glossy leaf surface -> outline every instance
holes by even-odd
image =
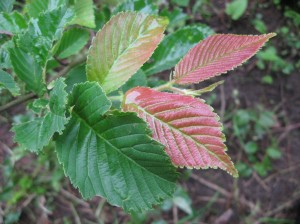
[[[38,152],[43,149],[44,146],[48,145],[51,138],[56,132],[61,133],[68,119],[65,116],[65,109],[67,94],[64,89],[66,85],[65,85],[62,77],[54,82],[54,86],[50,94],[50,99],[47,108],[48,109],[44,108],[46,112],[45,117],[38,117],[31,121],[15,125],[12,130],[15,132],[15,140],[22,146],[29,150],[34,152]]]
[[[100,83],[104,90],[108,93],[119,88],[121,86],[147,61],[162,38],[164,30],[168,22],[163,18],[155,16],[151,16],[139,13],[131,12],[127,12],[125,13],[121,13],[113,17],[97,34],[93,41],[92,46],[89,51],[87,62],[87,74],[88,80]]]
[[[151,62],[145,64],[142,68],[147,75],[151,75],[171,68],[176,65],[183,56],[194,46],[200,41],[205,38],[201,31],[201,27],[192,26],[194,27],[187,27],[180,29],[177,31],[168,35],[164,39],[157,48],[151,58]]]
[[[20,88],[18,87],[13,78],[10,74],[6,72],[1,69],[0,70],[0,90],[3,87],[9,90],[14,96],[19,95]]]
[[[55,53],[58,57],[59,58],[63,59],[68,57],[77,53],[86,45],[89,40],[89,32],[86,30],[78,28],[72,28],[65,32],[64,33],[61,39],[56,46]]]
[[[110,204],[123,207],[125,211],[129,212],[150,209],[153,205],[170,196],[174,192],[176,176],[175,169],[172,165],[168,157],[165,153],[162,145],[150,138],[151,131],[147,128],[147,124],[133,113],[127,113],[115,112],[109,115],[105,115],[111,105],[98,83],[94,82],[87,82],[74,87],[69,103],[72,108],[70,112],[71,118],[63,134],[56,139],[57,154],[60,161],[63,165],[65,173],[71,180],[85,198],[90,198],[96,195],[106,198]]]
[[[224,34],[216,34],[202,41],[190,50],[184,58],[176,65],[174,77],[175,83],[180,84],[186,84],[197,83],[221,74],[233,69],[240,65],[255,54],[263,45],[263,44],[276,34],[272,33],[268,34],[255,36]]]
[[[42,13],[46,12],[47,11],[51,11],[56,9],[61,6],[66,5],[66,0],[30,0],[30,3],[26,5],[27,10],[28,14],[32,17],[37,17]]]
[[[127,92],[122,106],[125,111],[130,111],[135,112],[148,123],[153,133],[153,138],[161,142],[166,147],[165,150],[170,157],[174,165],[181,167],[198,168],[220,168],[226,171],[233,176],[239,176],[229,156],[225,153],[226,149],[224,142],[225,138],[222,132],[222,127],[218,120],[218,116],[213,112],[211,107],[205,104],[203,100],[194,98],[190,96],[160,92],[149,88],[137,87]]]

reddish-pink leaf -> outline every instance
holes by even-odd
[[[221,74],[233,69],[240,65],[254,55],[263,45],[270,38],[276,35],[274,32],[269,34],[259,35],[255,36],[245,35],[223,34],[218,34],[211,36],[198,44],[189,51],[186,55],[175,67],[174,79],[176,84],[186,84],[197,83]]]
[[[238,174],[229,156],[225,153],[226,149],[224,142],[225,138],[222,132],[222,127],[218,120],[218,116],[213,112],[211,107],[205,104],[203,100],[194,98],[190,96],[161,92],[149,88],[141,87],[137,87],[130,90],[126,93],[124,101],[122,105],[123,110],[136,112],[138,116],[145,120],[149,125],[153,132],[153,138],[157,140],[163,144],[174,165],[182,167],[197,168],[220,168],[225,170],[233,176],[237,176]]]

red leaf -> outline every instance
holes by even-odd
[[[203,100],[194,98],[190,96],[160,92],[149,88],[141,87],[136,87],[127,92],[122,106],[125,111],[131,111],[135,112],[148,123],[153,132],[153,138],[157,140],[163,144],[174,165],[182,167],[197,168],[220,168],[225,170],[233,176],[238,176],[237,171],[231,161],[229,156],[225,153],[226,149],[224,142],[225,138],[222,132],[222,127],[218,120],[218,116],[213,112],[211,107],[205,104]]]
[[[233,69],[240,65],[254,55],[263,45],[270,38],[276,35],[275,33],[254,36],[227,34],[218,34],[211,36],[198,44],[189,51],[186,55],[175,67],[174,81],[178,84],[186,84],[197,83],[221,74]]]

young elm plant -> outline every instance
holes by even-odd
[[[160,60],[169,59],[164,63],[157,61],[146,63],[155,50],[153,57],[161,53],[166,54],[166,48],[157,47],[163,39],[168,22],[166,18],[137,12],[121,12],[112,17],[94,37],[87,56],[86,69],[87,81],[75,84],[69,94],[66,90],[65,78],[59,77],[46,84],[50,63],[53,58],[64,58],[83,48],[88,39],[89,33],[77,27],[72,27],[63,33],[66,24],[76,24],[93,27],[94,23],[82,25],[78,13],[64,7],[60,7],[37,15],[31,7],[31,18],[27,24],[22,16],[16,12],[9,15],[17,26],[10,30],[9,21],[6,27],[0,28],[14,35],[6,47],[11,64],[1,68],[1,84],[15,95],[21,92],[10,73],[10,68],[27,89],[38,97],[29,106],[37,114],[33,120],[18,124],[14,124],[15,140],[18,144],[35,153],[40,153],[51,139],[55,142],[57,156],[64,169],[65,174],[86,200],[97,195],[106,198],[110,204],[121,207],[127,212],[136,212],[151,209],[154,205],[171,196],[175,190],[177,177],[176,167],[195,169],[220,168],[237,178],[238,173],[226,152],[225,139],[219,117],[205,101],[198,97],[202,93],[214,89],[218,83],[201,90],[188,89],[189,84],[198,83],[226,72],[241,64],[255,54],[269,38],[274,37],[273,33],[255,36],[226,34],[216,34],[204,39],[205,35],[199,35],[203,40],[196,44],[190,45],[190,49],[182,59],[173,57],[177,49],[171,49],[173,56],[166,55]],[[169,69],[172,64],[176,64],[169,82],[155,88],[151,88],[138,86],[130,89],[124,94],[119,90],[134,76],[143,75],[143,68],[148,73]],[[112,106],[112,101],[118,101],[122,104],[119,110]],[[175,35],[166,37],[168,42],[176,41]],[[185,32],[194,32],[196,27],[188,27]],[[1,13],[1,19],[5,20],[6,13]],[[185,42],[184,38],[178,36],[178,40]],[[177,31],[184,35],[184,31]]]

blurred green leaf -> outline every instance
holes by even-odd
[[[89,40],[89,32],[86,30],[78,28],[71,28],[65,32],[60,40],[56,45],[53,50],[57,56],[57,57],[61,59],[66,58],[77,53],[86,45]]]
[[[75,16],[71,23],[72,24],[76,24],[90,28],[95,28],[96,26],[95,22],[94,5],[93,0],[75,0],[74,6]]]
[[[20,88],[18,87],[13,78],[10,74],[0,69],[0,90],[3,87],[11,92],[13,96],[19,95]]]
[[[164,8],[160,13],[161,16],[165,16],[168,17],[169,21],[169,25],[167,27],[168,31],[171,27],[171,29],[176,29],[174,28],[180,27],[184,25],[185,25],[186,20],[190,18],[189,17],[186,13],[184,13],[182,9],[178,7],[175,7],[171,12],[168,8]]]
[[[9,13],[13,10],[13,6],[15,2],[15,0],[1,0],[0,3],[0,12],[4,12]]]
[[[266,75],[262,77],[262,83],[271,85],[272,83],[273,85],[273,80],[272,76],[268,75]]]
[[[282,155],[282,154],[279,148],[273,146],[269,146],[271,147],[268,147],[266,151],[268,156],[273,159],[280,159]]]
[[[246,153],[249,154],[255,154],[257,152],[258,148],[257,144],[255,142],[251,141],[252,142],[247,142],[249,143],[245,144],[244,148]]]
[[[189,4],[189,0],[171,0],[171,2],[178,5],[179,6],[183,7],[187,7]]]
[[[253,21],[252,19],[252,24],[253,24],[256,30],[263,34],[266,33],[267,33],[267,28],[264,22],[260,19],[254,19]]]
[[[156,4],[153,4],[151,0],[127,0],[123,2],[122,2],[116,7],[114,9],[112,14],[114,15],[118,13],[119,12],[133,11],[137,11],[141,13],[150,14],[158,14],[158,8]]]
[[[147,79],[145,74],[140,68],[123,86],[121,88],[124,93],[128,91],[130,89],[137,86],[147,86]]]
[[[203,35],[201,26],[190,26],[192,27],[187,27],[180,29],[175,32],[170,34],[166,37],[163,40],[155,51],[150,60],[150,62],[146,63],[142,68],[144,72],[145,72],[147,76],[169,69],[176,65],[183,56],[194,46],[200,41],[204,39],[204,35]]]
[[[238,20],[244,13],[247,8],[248,2],[248,0],[233,0],[233,1],[227,4],[226,3],[226,8],[225,10],[226,14],[230,16],[233,20]]]
[[[16,11],[13,12],[9,14],[7,13],[0,13],[0,28],[1,32],[5,31],[13,34],[17,34],[23,30],[27,28],[27,23],[23,16]]]
[[[247,164],[240,162],[239,162],[235,164],[236,169],[237,169],[240,176],[245,177],[249,177],[251,176],[253,171],[252,170]]]

